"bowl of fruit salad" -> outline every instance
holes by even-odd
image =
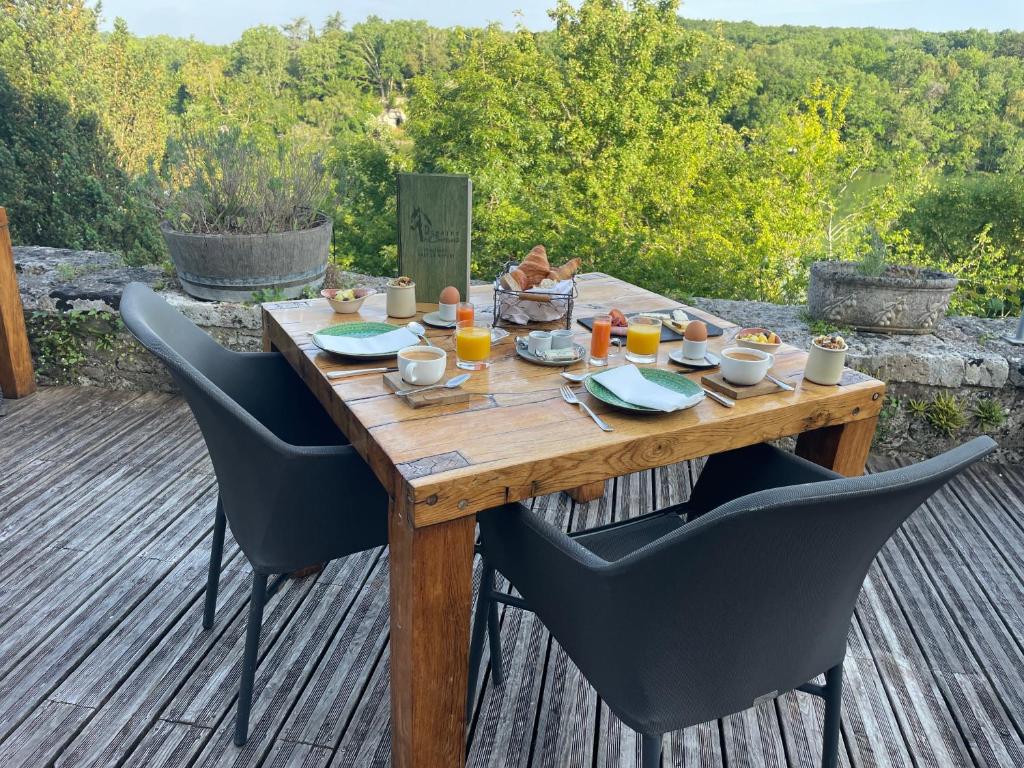
[[[335,312],[344,314],[357,312],[366,298],[374,293],[373,289],[361,288],[353,289],[323,289],[320,294],[326,299]]]
[[[781,345],[781,340],[779,336],[769,329],[757,327],[741,328],[734,339],[737,346],[755,349],[771,354],[775,354]]]

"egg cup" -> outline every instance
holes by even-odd
[[[696,341],[684,338],[682,346],[682,358],[686,360],[697,361],[703,361],[707,353],[707,340]]]

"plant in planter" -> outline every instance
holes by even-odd
[[[295,299],[324,280],[332,231],[332,221],[320,210],[326,196],[327,174],[321,156],[296,145],[281,145],[270,151],[263,150],[235,130],[224,130],[212,136],[188,135],[171,150],[162,181],[151,183],[153,201],[165,220],[160,227],[182,288],[196,298],[248,302],[255,295],[272,295]]]
[[[935,269],[889,264],[887,245],[876,230],[871,229],[871,246],[859,262],[841,261],[819,261],[812,264],[808,294],[809,314],[814,319],[872,332],[892,334],[929,334],[944,315],[957,282],[955,277]]]

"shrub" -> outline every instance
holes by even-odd
[[[251,139],[243,138],[239,129],[233,127],[210,134],[187,133],[181,140],[170,145],[163,179],[150,174],[150,188],[154,205],[173,229],[185,232],[213,234],[257,234],[304,229],[314,225],[326,198],[327,172],[321,155],[298,143],[280,141],[268,151]]]
[[[119,168],[113,147],[93,114],[75,114],[65,100],[48,94],[21,96],[0,71],[0,205],[7,206],[14,243],[120,252],[131,264],[158,262],[164,250],[154,216],[127,175]]]
[[[960,402],[952,395],[944,393],[935,396],[928,408],[926,417],[930,425],[938,432],[947,437],[951,437],[958,433],[966,424],[966,417]]]

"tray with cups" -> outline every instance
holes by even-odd
[[[568,366],[580,362],[587,354],[587,348],[573,341],[573,331],[566,329],[552,331],[532,331],[526,336],[516,337],[515,349],[518,355],[531,363],[547,366]]]

